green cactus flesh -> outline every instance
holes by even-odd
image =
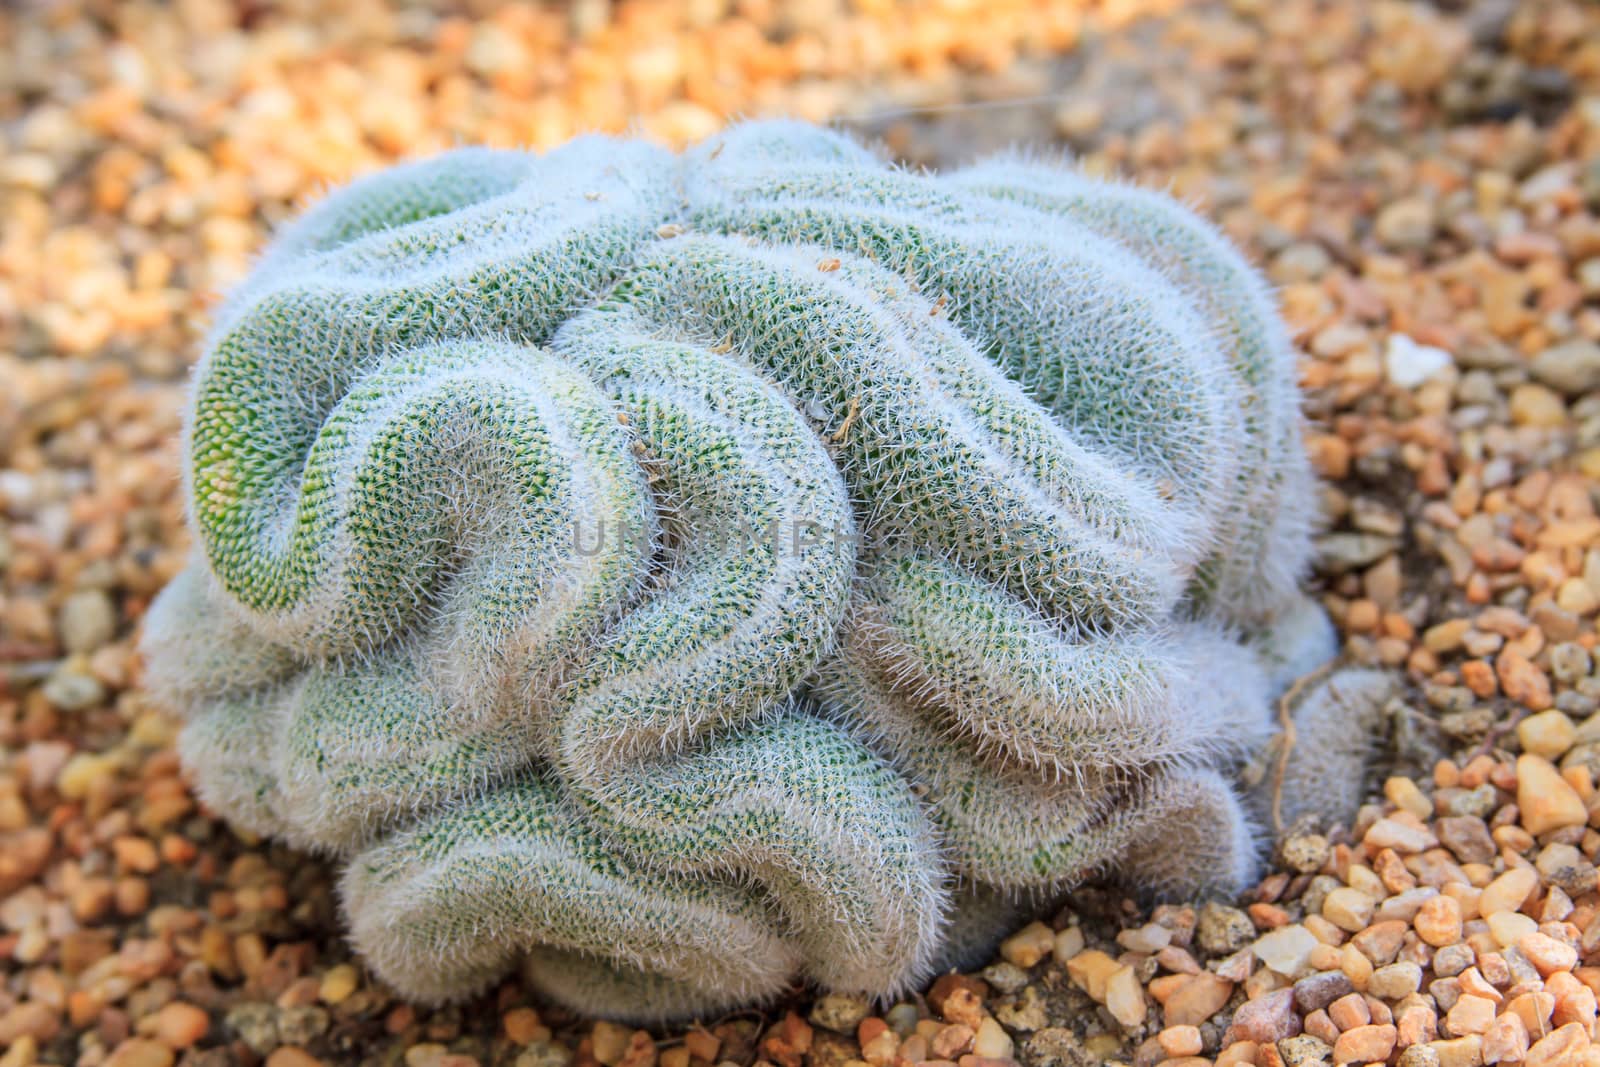
[[[337,855],[354,943],[397,990],[428,1002],[469,996],[512,968],[574,1008],[639,1019],[709,1012],[777,995],[799,977],[834,990],[890,994],[974,950],[1017,908],[1100,872],[1169,894],[1232,890],[1251,870],[1257,834],[1228,775],[1270,735],[1274,694],[1333,651],[1327,621],[1295,588],[1307,558],[1312,498],[1286,338],[1258,277],[1211,227],[1164,197],[1038,162],[1001,159],[944,177],[898,171],[845,137],[795,123],[740,125],[679,157],[635,142],[589,137],[544,156],[465,149],[354,182],[289,227],[222,310],[194,386],[184,471],[197,543],[194,562],[153,604],[144,632],[151,682],[187,718],[180,748],[207,803],[245,829]]]

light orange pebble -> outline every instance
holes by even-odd
[[[1340,968],[1350,980],[1356,990],[1360,991],[1365,989],[1374,969],[1371,961],[1354,946],[1347,944],[1341,949]]]
[[[1484,1033],[1494,1021],[1496,1014],[1495,1010],[1496,1002],[1487,998],[1471,994],[1462,994],[1446,1014],[1445,1023],[1450,1033],[1455,1036]]]
[[[1329,1018],[1341,1031],[1371,1023],[1371,1012],[1365,1000],[1360,993],[1350,993],[1329,1004],[1326,1010]]]
[[[1587,966],[1575,968],[1572,972],[1573,976],[1596,993],[1600,995],[1600,967]]]
[[[1578,1023],[1592,1030],[1597,1014],[1597,1003],[1594,991],[1566,972],[1557,971],[1546,978],[1546,990],[1556,998],[1551,1022],[1558,1027],[1571,1023]]]
[[[508,1038],[518,1045],[526,1045],[532,1042],[543,1028],[539,1014],[533,1008],[519,1007],[506,1012],[502,1017],[502,1025]]]
[[[1387,1024],[1370,1024],[1357,1027],[1341,1034],[1334,1048],[1334,1061],[1339,1064],[1381,1062],[1386,1060],[1396,1043],[1397,1037],[1395,1027]]]
[[[1442,758],[1433,767],[1433,778],[1435,785],[1439,788],[1453,788],[1461,784],[1461,769],[1453,762]]]
[[[1259,1067],[1258,1053],[1260,1046],[1254,1041],[1237,1041],[1220,1052],[1216,1061],[1216,1067]]]
[[[1477,696],[1484,699],[1494,696],[1498,691],[1499,683],[1491,666],[1484,660],[1468,660],[1459,665],[1462,683]],[[1467,785],[1464,777],[1461,784]]]
[[[1198,1055],[1202,1047],[1201,1034],[1196,1026],[1184,1025],[1182,1026],[1170,1026],[1162,1030],[1157,1036],[1159,1045],[1169,1058],[1185,1057]]]
[[[201,1007],[175,1000],[163,1006],[155,1016],[154,1034],[161,1042],[175,1049],[185,1049],[193,1045],[205,1036],[210,1026],[209,1016]]]
[[[1483,1035],[1483,1056],[1486,1063],[1513,1062],[1524,1060],[1530,1044],[1528,1031],[1517,1014],[1508,1012],[1498,1016]]]
[[[1397,1018],[1397,1044],[1402,1048],[1431,1041],[1437,1037],[1437,1015],[1433,1008],[1423,1004],[1415,1004],[1401,1010]]]
[[[1480,973],[1479,967],[1468,967],[1457,976],[1457,980],[1463,993],[1481,997],[1498,1006],[1504,998],[1498,989]],[[1492,967],[1490,960],[1497,961],[1499,971],[1505,971],[1503,959],[1494,953],[1485,953],[1479,958],[1483,967]],[[1509,980],[1509,975],[1496,975],[1504,980]]]
[[[1307,962],[1312,968],[1319,971],[1325,971],[1341,969],[1343,956],[1339,948],[1329,944],[1317,944],[1308,955]]]
[[[1461,939],[1463,921],[1460,904],[1452,897],[1441,895],[1425,900],[1413,920],[1413,925],[1420,939],[1425,943],[1436,948],[1455,943]]]
[[[1586,1054],[1590,1047],[1589,1030],[1579,1023],[1573,1022],[1562,1026],[1536,1041],[1532,1046],[1524,1062],[1527,1067],[1561,1067],[1587,1065],[1593,1061]]]
[[[1326,1009],[1317,1009],[1304,1017],[1302,1024],[1305,1032],[1320,1039],[1329,1045],[1333,1045],[1338,1039],[1341,1030],[1330,1018]]]

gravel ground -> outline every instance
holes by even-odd
[[[538,1067],[864,1067],[1133,1064],[1591,1064],[1600,973],[1600,725],[1595,623],[1600,582],[1600,5],[1578,2],[1427,4],[1236,0],[1231,4],[993,2],[918,4],[703,0],[431,9],[411,4],[182,0],[172,6],[104,1],[0,9],[0,1067],[380,1063]],[[1237,905],[1139,907],[1109,889],[1086,889],[1008,941],[993,964],[891,1007],[826,996],[657,1035],[570,1017],[509,982],[490,997],[431,1013],[398,1002],[348,958],[325,868],[304,856],[242,838],[196,806],[171,749],[173,725],[143,694],[133,640],[142,611],[185,554],[174,448],[185,375],[216,294],[240,276],[270,228],[330,181],[460,141],[548,146],[586,128],[634,128],[673,144],[703,136],[732,115],[774,112],[830,119],[882,138],[907,161],[940,165],[1018,141],[1076,153],[1088,168],[1174,189],[1222,224],[1265,266],[1302,341],[1313,458],[1328,481],[1319,586],[1353,659],[1393,665],[1408,681],[1383,721],[1369,802],[1342,825],[1285,828],[1271,873]]]

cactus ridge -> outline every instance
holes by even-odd
[[[1023,436],[1025,417],[1007,412],[1030,402],[949,329],[931,345],[903,324],[923,326],[932,308],[889,272],[860,258],[834,256],[835,270],[819,271],[824,250],[755,247],[729,238],[685,237],[648,249],[618,292],[644,314],[732,345],[731,353],[774,378],[804,411],[812,412],[861,504],[863,533],[871,541],[895,540],[936,548],[1049,608],[1071,625],[1104,630],[1164,614],[1181,590],[1176,569],[1160,557],[1163,509],[1154,494],[1117,493],[1110,485],[1072,485],[1074,451],[1058,447],[1063,435],[1034,414],[1032,439]],[[984,423],[1009,419],[1017,437],[1002,446]]]
[[[732,1003],[760,996],[789,977],[801,962],[794,946],[774,932],[771,914],[761,895],[741,886],[697,878],[676,878],[630,866],[590,825],[557,784],[535,775],[397,835],[369,850],[347,868],[341,887],[346,899],[366,902],[352,911],[354,933],[375,964],[394,977],[402,993],[422,999],[449,999],[458,983],[484,984],[516,964],[522,946],[534,939],[543,949],[583,955],[605,946],[612,968],[656,976]],[[529,885],[570,886],[570,892],[528,895]]]
[[[1111,869],[1151,825],[1162,826],[1174,791],[1206,766],[1249,751],[1266,741],[1265,686],[1250,656],[1221,634],[1200,628],[1139,652],[1113,641],[1073,645],[1005,603],[1003,595],[940,561],[907,557],[880,568],[849,625],[840,654],[826,662],[812,682],[820,701],[926,789],[925,802],[949,849],[954,872],[981,885],[1046,895],[1083,877],[1083,872]],[[1231,792],[1211,796],[1206,829],[1226,828],[1224,842],[1248,857],[1251,839]],[[1192,891],[1229,888],[1240,860],[1212,866],[1214,843],[1181,875],[1166,876]],[[1037,747],[1025,732],[1030,712],[1040,726],[1072,717],[1086,722],[1083,731],[1050,738],[1052,762],[1039,766]],[[1236,688],[1226,693],[1194,693],[1194,677],[1215,669],[1236,670]],[[986,675],[1010,681],[1005,715],[994,715]],[[1208,705],[1186,704],[1208,695]]]
[[[1164,274],[1205,314],[1218,334],[1245,391],[1238,410],[1244,426],[1243,457],[1237,489],[1242,506],[1219,515],[1218,555],[1202,566],[1196,590],[1221,613],[1250,626],[1281,608],[1282,591],[1297,583],[1309,561],[1312,512],[1300,505],[1311,484],[1309,461],[1299,445],[1299,402],[1293,379],[1281,373],[1281,357],[1289,343],[1266,284],[1203,217],[1154,192],[1128,185],[1098,181],[1041,161],[1007,158],[983,161],[951,177],[955,183],[987,195],[1074,220],[1133,249]]]
[[[184,470],[197,551],[145,620],[150,683],[188,719],[179,746],[207,803],[245,829],[337,855],[354,944],[400,992],[429,1002],[468,996],[518,964],[531,982],[577,1009],[640,1019],[705,1013],[777,995],[800,975],[827,989],[892,994],[985,942],[1016,909],[1100,872],[1161,892],[1226,891],[1248,876],[1259,842],[1228,774],[1270,734],[1272,695],[1333,651],[1327,619],[1298,592],[1312,509],[1287,341],[1257,276],[1215,231],[1160,195],[1087,180],[1056,164],[1009,158],[941,177],[898,171],[841,135],[784,122],[744,124],[678,157],[634,142],[586,137],[544,157],[468,148],[356,181],[289,226],[221,310],[193,388]]]
[[[1255,657],[1213,624],[1181,622],[1143,632],[1075,640],[992,585],[945,560],[913,552],[881,559],[863,584],[838,662],[879,675],[889,692],[923,707],[919,722],[933,709],[963,735],[961,744],[1026,765],[1035,778],[1040,770],[1081,780],[1111,770],[1130,771],[1168,762],[1242,755],[1264,738],[1251,728],[1267,689]],[[1197,694],[1189,690],[1194,675],[1201,670],[1228,670],[1233,688],[1227,693]],[[1183,703],[1210,698],[1214,704],[1194,715]]]
[[[809,242],[859,252],[907,278],[933,300],[945,300],[944,312],[981,350],[1069,428],[1077,440],[1117,461],[1122,479],[1143,479],[1201,526],[1207,513],[1223,508],[1237,453],[1215,443],[1237,436],[1238,411],[1218,379],[1230,374],[1217,347],[1206,342],[1210,327],[1159,272],[1119,246],[1065,217],[1042,224],[1039,214],[880,165],[809,167],[796,160],[775,180],[735,130],[716,159],[707,161],[689,187],[695,223],[784,243]],[[1090,299],[1096,312],[1082,313]]]

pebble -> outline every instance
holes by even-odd
[[[0,1067],[30,1067],[37,1062],[38,1052],[38,1043],[33,1037],[24,1035],[9,1045],[0,1055]]]
[[[403,1060],[405,1067],[479,1067],[477,1059],[471,1056],[452,1053],[446,1045],[437,1041],[428,1041],[406,1049]],[[650,1067],[653,1067],[655,1058],[652,1049],[649,1057]]]
[[[1529,365],[1529,370],[1537,380],[1569,397],[1577,397],[1600,389],[1600,345],[1589,339],[1575,339],[1546,349],[1535,356]]]
[[[1525,718],[1517,725],[1517,735],[1524,751],[1549,761],[1558,758],[1569,750],[1575,741],[1576,729],[1566,715],[1556,710],[1548,710]]]
[[[621,1062],[632,1038],[632,1031],[627,1027],[608,1021],[603,1020],[596,1023],[591,1033],[592,1053],[596,1060],[607,1067],[614,1067]]]
[[[1567,422],[1568,416],[1564,402],[1560,394],[1544,386],[1530,383],[1518,386],[1512,391],[1509,403],[1509,413],[1514,424],[1518,426],[1541,428],[1554,428],[1562,426]]]
[[[1486,997],[1468,994],[1459,996],[1446,1015],[1445,1022],[1451,1035],[1460,1037],[1469,1034],[1483,1034],[1489,1027],[1496,1016],[1496,1002]]]
[[[319,986],[319,997],[325,1004],[338,1005],[355,992],[359,985],[359,973],[353,965],[346,963],[337,965],[326,972]]]
[[[1129,1028],[1137,1026],[1144,1021],[1148,1008],[1143,988],[1137,976],[1131,967],[1124,966],[1117,969],[1109,978],[1106,986],[1105,1001],[1107,1009],[1122,1026]]]
[[[236,1034],[244,1044],[259,1055],[264,1055],[279,1044],[276,1009],[270,1004],[248,1001],[234,1005],[225,1015],[225,1026]]]
[[[1110,956],[1098,950],[1085,950],[1066,962],[1066,970],[1070,980],[1095,1000],[1103,1003],[1110,978],[1121,966]]]
[[[59,1014],[47,1005],[32,1001],[25,1001],[13,1006],[0,1016],[0,1045],[7,1045],[27,1037],[40,1042],[48,1042],[56,1036],[61,1026]]]
[[[853,1033],[857,1027],[870,1013],[870,1005],[866,1000],[858,996],[839,994],[827,994],[817,999],[808,1017],[812,1024],[837,1033],[848,1034]]]
[[[1085,948],[1085,939],[1081,927],[1072,925],[1056,933],[1052,953],[1055,959],[1061,961],[1070,960]]]
[[[1297,834],[1286,837],[1280,847],[1280,856],[1285,866],[1297,873],[1309,874],[1320,870],[1326,862],[1330,852],[1329,843],[1322,834]]]
[[[1439,1067],[1478,1067],[1483,1063],[1482,1052],[1482,1039],[1480,1035],[1473,1034],[1462,1037],[1432,1041],[1428,1046],[1431,1050]]]
[[[1374,822],[1363,839],[1365,843],[1376,851],[1385,848],[1391,848],[1402,854],[1420,853],[1436,846],[1440,843],[1437,837],[1430,831],[1412,826],[1393,818],[1381,818]]]
[[[1507,646],[1495,660],[1495,669],[1500,685],[1507,697],[1534,711],[1542,711],[1552,704],[1552,689],[1544,671],[1514,647]]]
[[[1163,1003],[1164,1017],[1168,1025],[1198,1025],[1207,1021],[1227,1003],[1234,989],[1234,983],[1209,972],[1186,977]]]
[[[1364,1063],[1386,1060],[1396,1044],[1396,1028],[1389,1024],[1369,1024],[1356,1027],[1341,1033],[1334,1047],[1334,1060],[1335,1064]]]
[[[1330,892],[1324,900],[1321,911],[1322,916],[1341,929],[1353,933],[1364,930],[1371,921],[1377,902],[1364,892],[1347,886],[1342,886]]]
[[[1492,860],[1496,854],[1496,847],[1482,818],[1468,814],[1442,817],[1437,823],[1437,833],[1441,841],[1455,856],[1459,861],[1466,863],[1486,863]]]
[[[1501,947],[1509,947],[1518,943],[1526,936],[1537,929],[1537,922],[1529,916],[1514,911],[1504,910],[1489,914],[1486,919],[1490,934]]]
[[[1219,955],[1231,954],[1253,941],[1257,934],[1254,925],[1245,913],[1235,908],[1208,901],[1199,911],[1195,933],[1195,942],[1205,951]]]
[[[1328,1006],[1326,1013],[1331,1021],[1341,1030],[1347,1030],[1368,1024],[1372,1021],[1370,1008],[1364,996],[1360,993],[1353,992],[1338,999]]]
[[[54,707],[65,712],[79,712],[101,704],[107,699],[107,690],[101,681],[86,670],[76,660],[69,660],[52,673],[41,688],[42,695]]]
[[[1576,949],[1543,933],[1535,931],[1524,935],[1516,943],[1518,950],[1535,966],[1542,976],[1547,977],[1556,971],[1569,971],[1577,964],[1578,956]]]
[[[1019,967],[1029,969],[1051,955],[1054,947],[1055,933],[1049,926],[1041,922],[1032,922],[1001,943],[1000,952],[1002,958]]]
[[[1279,284],[1311,281],[1321,277],[1331,265],[1332,260],[1327,251],[1319,244],[1311,242],[1295,242],[1274,257],[1268,272],[1272,281]]]
[[[1366,568],[1398,550],[1399,542],[1394,538],[1375,534],[1338,532],[1323,535],[1316,540],[1319,569],[1329,574],[1336,575]]]
[[[177,1049],[185,1049],[199,1042],[206,1034],[210,1026],[209,1016],[204,1009],[192,1004],[175,1001],[165,1005],[156,1013],[154,1036],[167,1045]]]
[[[1235,1011],[1231,1025],[1223,1040],[1225,1044],[1243,1040],[1253,1041],[1259,1044],[1276,1042],[1299,1033],[1300,1023],[1293,1011],[1294,992],[1288,988],[1267,993],[1243,1004]]]
[[[131,1037],[119,1043],[106,1061],[106,1067],[171,1067],[175,1060],[173,1050],[156,1041],[135,1037]]]
[[[1431,202],[1422,196],[1395,200],[1380,211],[1375,222],[1374,231],[1379,240],[1388,248],[1399,251],[1411,251],[1423,248],[1432,240],[1435,232],[1436,218]]]
[[[1450,353],[1438,347],[1420,344],[1406,334],[1396,333],[1390,335],[1385,352],[1385,368],[1388,381],[1393,385],[1403,389],[1416,388],[1453,364]]]
[[[1306,1014],[1322,1009],[1354,990],[1349,977],[1341,970],[1319,972],[1301,979],[1295,983],[1293,989],[1296,1008]]]
[[[972,1051],[974,1055],[991,1060],[1010,1060],[1014,1053],[1013,1038],[992,1018],[985,1018],[980,1023],[975,1033],[972,1045]]]
[[[1549,652],[1551,672],[1558,682],[1571,685],[1590,674],[1593,669],[1593,661],[1591,655],[1582,645],[1572,642],[1563,642],[1552,647]]]
[[[115,634],[116,620],[115,608],[109,596],[101,589],[90,589],[71,594],[63,602],[59,611],[57,625],[62,645],[68,653],[89,653],[110,642]]]
[[[1273,1049],[1287,1067],[1318,1067],[1329,1064],[1333,1049],[1328,1042],[1312,1034],[1302,1034],[1279,1041]],[[1237,1063],[1241,1064],[1253,1064],[1269,1053],[1259,1049],[1247,1060],[1243,1053]],[[1243,1043],[1255,1048],[1255,1042]]]
[[[1439,1052],[1430,1044],[1413,1044],[1402,1051],[1397,1061],[1397,1067],[1440,1067],[1441,1059]],[[1481,1056],[1477,1063],[1471,1067],[1481,1067]]]
[[[1434,813],[1434,806],[1412,779],[1396,775],[1385,780],[1384,793],[1387,799],[1416,818],[1422,820],[1428,820]]]
[[[527,1046],[542,1036],[549,1037],[549,1030],[543,1025],[537,1010],[525,1007],[518,1007],[507,1012],[502,1016],[501,1023],[508,1039],[518,1046]]]
[[[1453,897],[1440,895],[1429,899],[1422,904],[1413,920],[1414,926],[1420,939],[1426,944],[1438,948],[1454,944],[1460,940],[1463,928],[1462,914],[1459,902]]]
[[[1381,999],[1397,1001],[1420,989],[1423,975],[1421,966],[1417,962],[1406,961],[1389,964],[1376,968],[1368,982],[1366,993]]]
[[[1006,960],[1001,959],[989,964],[980,972],[979,977],[1000,993],[1004,995],[1016,994],[1028,986],[1030,979],[1029,973]]]
[[[1118,933],[1117,940],[1121,946],[1131,952],[1154,954],[1159,952],[1170,944],[1173,931],[1158,923],[1151,922],[1135,928],[1126,929]]]
[[[288,1044],[309,1045],[327,1031],[331,1022],[329,1014],[325,1009],[311,1004],[280,1008],[277,1020],[278,1039]]]
[[[1583,1023],[1573,1022],[1562,1026],[1536,1041],[1531,1047],[1524,1062],[1524,1067],[1577,1067],[1588,1062],[1583,1053],[1590,1045],[1588,1029]]]
[[[1535,755],[1523,755],[1517,759],[1517,801],[1524,827],[1535,836],[1560,828],[1582,826],[1587,822],[1588,814],[1582,800],[1549,760]]]
[[[1253,951],[1257,959],[1266,966],[1289,979],[1299,978],[1308,968],[1308,959],[1311,953],[1320,943],[1316,937],[1302,925],[1292,924],[1269,932],[1256,939],[1253,945]]]
[[[1156,1036],[1163,1052],[1169,1057],[1195,1056],[1199,1054],[1203,1047],[1203,1038],[1198,1028],[1191,1025],[1171,1026],[1164,1029]]]
[[[1579,897],[1597,888],[1597,869],[1575,846],[1559,842],[1553,842],[1541,850],[1535,861],[1535,868],[1546,881],[1559,888],[1572,897]]]
[[[1521,1019],[1515,1014],[1508,1012],[1499,1016],[1483,1034],[1482,1053],[1485,1063],[1520,1062],[1526,1057],[1529,1047],[1529,1034]]]

